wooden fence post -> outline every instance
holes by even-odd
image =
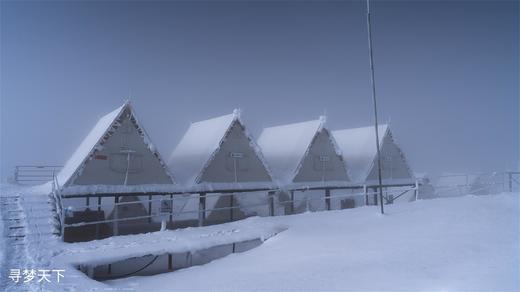
[[[274,216],[274,193],[276,192],[272,191],[270,191],[268,192],[268,196],[269,214],[270,216]]]
[[[152,197],[151,193],[148,197],[148,223],[151,224],[152,220],[151,213],[152,215]]]
[[[295,210],[294,194],[294,190],[291,190],[290,193],[290,210],[291,214],[294,214]]]
[[[169,221],[172,222],[173,222],[173,212],[174,208],[173,199],[173,194],[170,194],[171,208],[170,216],[169,217]]]
[[[233,221],[234,219],[233,212],[234,214],[234,201],[233,203],[234,196],[232,192],[229,196],[230,202],[229,201],[230,213],[230,221]]]
[[[103,220],[105,220],[104,215],[102,219],[101,216],[101,196],[98,196],[97,205],[97,216],[96,216],[98,221]],[[96,239],[101,239],[99,238],[100,228],[100,223],[96,224],[96,231],[95,229],[96,235]]]
[[[118,229],[119,221],[118,223],[119,215],[119,207],[118,205],[119,201],[119,197],[117,194],[114,198],[115,205],[114,212],[113,232],[113,235],[116,236],[119,234]]]
[[[369,202],[368,198],[367,187],[366,185],[363,185],[363,191],[365,198],[365,205],[368,206]]]
[[[330,189],[325,189],[325,196],[326,210],[331,210],[331,204],[330,193]]]
[[[206,194],[205,192],[201,192],[200,194],[199,192],[199,209],[198,226],[204,226],[204,224],[206,213],[205,215],[206,209]]]
[[[417,202],[419,195],[419,184],[417,179],[415,182],[415,187],[414,191],[415,199]]]

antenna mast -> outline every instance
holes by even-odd
[[[374,109],[375,129],[377,156],[378,177],[379,189],[379,199],[381,210],[381,214],[384,214],[383,200],[382,179],[381,161],[379,140],[378,123],[377,107],[376,96],[376,90],[374,72],[372,45],[371,23],[370,12],[370,7],[369,0],[366,1],[367,7],[367,15],[368,37],[368,43],[370,64],[371,78],[372,91],[373,109]]]

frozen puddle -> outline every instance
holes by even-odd
[[[218,225],[183,229],[132,235],[118,236],[88,242],[72,243],[65,243],[63,251],[53,259],[58,266],[71,266],[85,273],[88,277],[101,281],[134,276],[151,275],[173,271],[193,266],[205,264],[233,253],[238,253],[249,250],[258,246],[271,237],[287,229],[285,225],[269,221],[264,218],[254,217],[242,220]]]
[[[131,258],[109,264],[96,266],[88,265],[81,265],[77,268],[89,276],[89,277],[99,281],[111,280],[134,276],[146,276],[169,272],[194,266],[206,264],[214,260],[225,257],[230,254],[243,252],[254,248],[262,244],[264,240],[256,239],[229,244],[216,246],[200,250],[188,252],[157,255],[150,255]]]

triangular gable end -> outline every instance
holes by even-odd
[[[64,181],[63,186],[78,185],[126,185],[149,184],[173,184],[173,179],[167,169],[165,164],[146,133],[138,121],[130,103],[126,101],[124,105],[101,118],[68,161],[58,176],[59,182]]]
[[[365,182],[365,180],[371,168],[377,153],[376,146],[374,142],[375,138],[374,126],[367,126],[369,127],[364,127],[332,131],[332,134],[341,151],[347,167],[349,178],[353,181],[359,183]],[[380,146],[385,134],[386,133],[387,125],[379,125],[379,138]]]
[[[258,144],[276,180],[282,184],[291,183],[295,176],[305,154],[308,150],[314,137],[324,123],[324,119],[301,122],[264,128],[258,140]]]
[[[396,182],[403,181],[411,181],[416,179],[410,167],[404,154],[400,148],[396,143],[391,132],[390,127],[386,127],[383,137],[380,141],[380,150],[382,157],[381,164],[382,162],[382,180],[391,183],[392,181]],[[378,179],[377,166],[377,154],[375,154],[370,166],[367,171],[365,178],[365,181],[374,181]]]
[[[252,137],[247,131],[244,125],[241,121],[239,112],[235,109],[233,118],[225,133],[220,140],[219,145],[212,153],[195,179],[195,183],[232,183],[255,182],[272,182],[272,178],[268,167],[264,159]]]
[[[324,118],[322,122],[308,146],[308,147],[295,170],[292,180],[294,182],[339,181],[349,181],[346,165],[343,157],[331,133],[324,126]]]

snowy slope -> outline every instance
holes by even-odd
[[[384,291],[516,291],[520,290],[519,275],[519,193],[489,196],[468,196],[455,198],[419,201],[413,203],[388,206],[386,215],[379,215],[376,207],[366,207],[341,211],[333,211],[263,219],[267,221],[279,221],[288,225],[289,229],[256,248],[243,254],[235,254],[208,264],[172,273],[146,277],[137,277],[109,282],[111,288],[131,288],[137,291],[184,291],[188,290],[237,291],[314,291],[319,290]]]
[[[346,290],[355,291],[370,290],[415,291],[419,290],[468,291],[516,291],[520,290],[519,263],[519,192],[485,196],[469,196],[419,201],[405,204],[387,205],[385,215],[380,215],[376,206],[344,210],[301,214],[290,216],[254,218],[222,225],[173,231],[154,238],[153,234],[123,237],[76,244],[63,243],[51,234],[46,188],[1,188],[2,196],[19,193],[24,197],[20,204],[24,211],[27,236],[23,250],[6,245],[1,266],[5,268],[34,268],[67,269],[62,283],[21,285],[10,285],[4,272],[1,279],[8,291],[99,291],[108,290],[139,291],[162,291],[211,290],[215,291]],[[267,233],[279,227],[288,228],[258,247],[244,253],[231,255],[204,265],[155,276],[126,278],[103,283],[92,280],[70,266],[75,262],[105,261],[100,258],[112,259],[155,251],[159,252],[207,245],[211,241],[226,242],[233,238],[238,240]],[[121,250],[111,254],[110,247]],[[104,250],[97,257],[97,248]],[[190,244],[189,237],[195,238]]]

